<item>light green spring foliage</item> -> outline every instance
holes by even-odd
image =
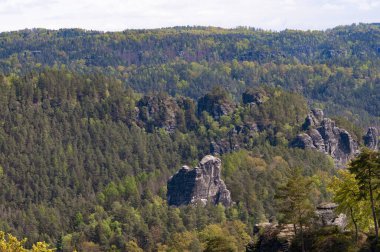
[[[349,169],[350,173],[354,174],[357,182],[358,186],[360,192],[359,199],[368,199],[371,210],[375,233],[375,243],[377,243],[379,239],[379,218],[379,212],[380,206],[379,206],[380,184],[380,152],[364,148],[358,156],[354,159],[353,159],[349,165]]]
[[[360,231],[367,232],[373,225],[371,215],[371,211],[369,199],[359,198],[360,194],[359,186],[354,174],[352,174],[346,170],[339,170],[339,176],[334,176],[329,184],[328,189],[333,195],[333,201],[339,204],[337,211],[345,214],[348,216],[349,224],[349,228],[354,228],[354,222],[356,222]]]
[[[0,232],[0,251],[3,252],[52,252],[56,250],[54,249],[50,249],[48,244],[44,242],[36,242],[38,243],[32,245],[32,249],[28,249],[24,248],[24,245],[26,241],[26,239],[19,240],[14,236],[10,234],[5,234],[5,232],[1,231]]]
[[[163,246],[161,245],[159,250],[164,251],[227,251],[235,252],[236,251],[245,251],[245,246],[251,239],[247,231],[248,231],[246,225],[240,221],[232,221],[222,224],[213,224],[207,225],[202,231],[187,231],[179,233],[175,233],[172,237],[172,242],[167,246]]]

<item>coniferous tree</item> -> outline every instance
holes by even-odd
[[[294,231],[295,235],[300,235],[301,241],[302,251],[305,251],[304,236],[304,229],[309,223],[313,219],[314,213],[314,208],[311,197],[311,194],[313,186],[313,181],[309,178],[302,176],[300,170],[296,169],[293,173],[286,184],[279,187],[276,195],[277,201],[278,199],[277,205],[279,212],[282,216],[280,218],[281,222],[292,224],[294,225]]]
[[[376,208],[376,197],[379,191],[380,187],[380,152],[367,149],[363,149],[361,153],[349,164],[349,171],[356,176],[355,177],[358,182],[360,191],[360,198],[369,198],[372,214],[375,231],[375,244],[377,244],[379,237],[378,225],[378,220]]]

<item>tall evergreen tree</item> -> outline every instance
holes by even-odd
[[[281,221],[285,223],[294,224],[294,229],[295,235],[299,235],[301,239],[302,252],[306,251],[305,250],[304,237],[304,228],[310,221],[314,215],[314,205],[313,207],[311,192],[312,192],[313,182],[310,178],[302,176],[301,172],[298,168],[297,170],[293,171],[293,174],[285,185],[279,187],[277,192],[276,197],[278,201],[277,204],[279,213],[282,214]],[[298,224],[299,231],[296,229]]]
[[[376,194],[380,188],[380,152],[368,149],[363,149],[361,153],[350,163],[349,167],[349,171],[354,174],[357,181],[358,181],[360,192],[360,197],[365,198],[369,197],[370,202],[371,206],[372,214],[375,230],[375,244],[377,244],[379,237],[378,224],[377,219],[378,219],[376,210],[375,197]]]

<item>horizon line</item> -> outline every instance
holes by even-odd
[[[207,30],[207,28],[211,29],[230,30],[236,30],[243,29],[251,31],[277,32],[292,31],[299,31],[306,32],[311,31],[324,32],[340,27],[347,27],[352,26],[367,25],[380,26],[380,22],[373,22],[369,23],[361,22],[357,23],[353,22],[355,23],[338,25],[331,27],[323,29],[313,29],[291,28],[286,28],[278,30],[274,29],[269,29],[251,26],[245,25],[239,25],[232,27],[227,27],[208,25],[210,26],[198,25],[184,25],[161,27],[157,27],[135,28],[128,28],[120,30],[118,29],[112,30],[90,29],[78,27],[72,27],[50,28],[38,27],[28,28],[28,27],[12,30],[8,30],[0,31],[0,34],[5,33],[10,33],[26,31],[41,30],[53,31],[68,30],[80,30],[86,32],[110,33],[114,33],[130,31],[150,31],[159,30],[182,29],[186,28],[193,29],[203,29]]]

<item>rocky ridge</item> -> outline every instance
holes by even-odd
[[[337,127],[334,121],[329,118],[325,118],[322,110],[318,109],[313,109],[307,117],[303,126],[304,132],[297,135],[297,136],[291,144],[294,147],[314,149],[325,153],[331,156],[334,160],[337,166],[345,165],[359,150],[358,142],[353,139],[353,138],[347,130]]]
[[[168,204],[176,206],[200,203],[204,205],[210,203],[214,205],[221,204],[227,207],[232,204],[230,193],[221,177],[221,160],[218,158],[207,154],[199,163],[198,166],[192,169],[188,166],[184,166],[168,180],[167,187],[167,196]]]

